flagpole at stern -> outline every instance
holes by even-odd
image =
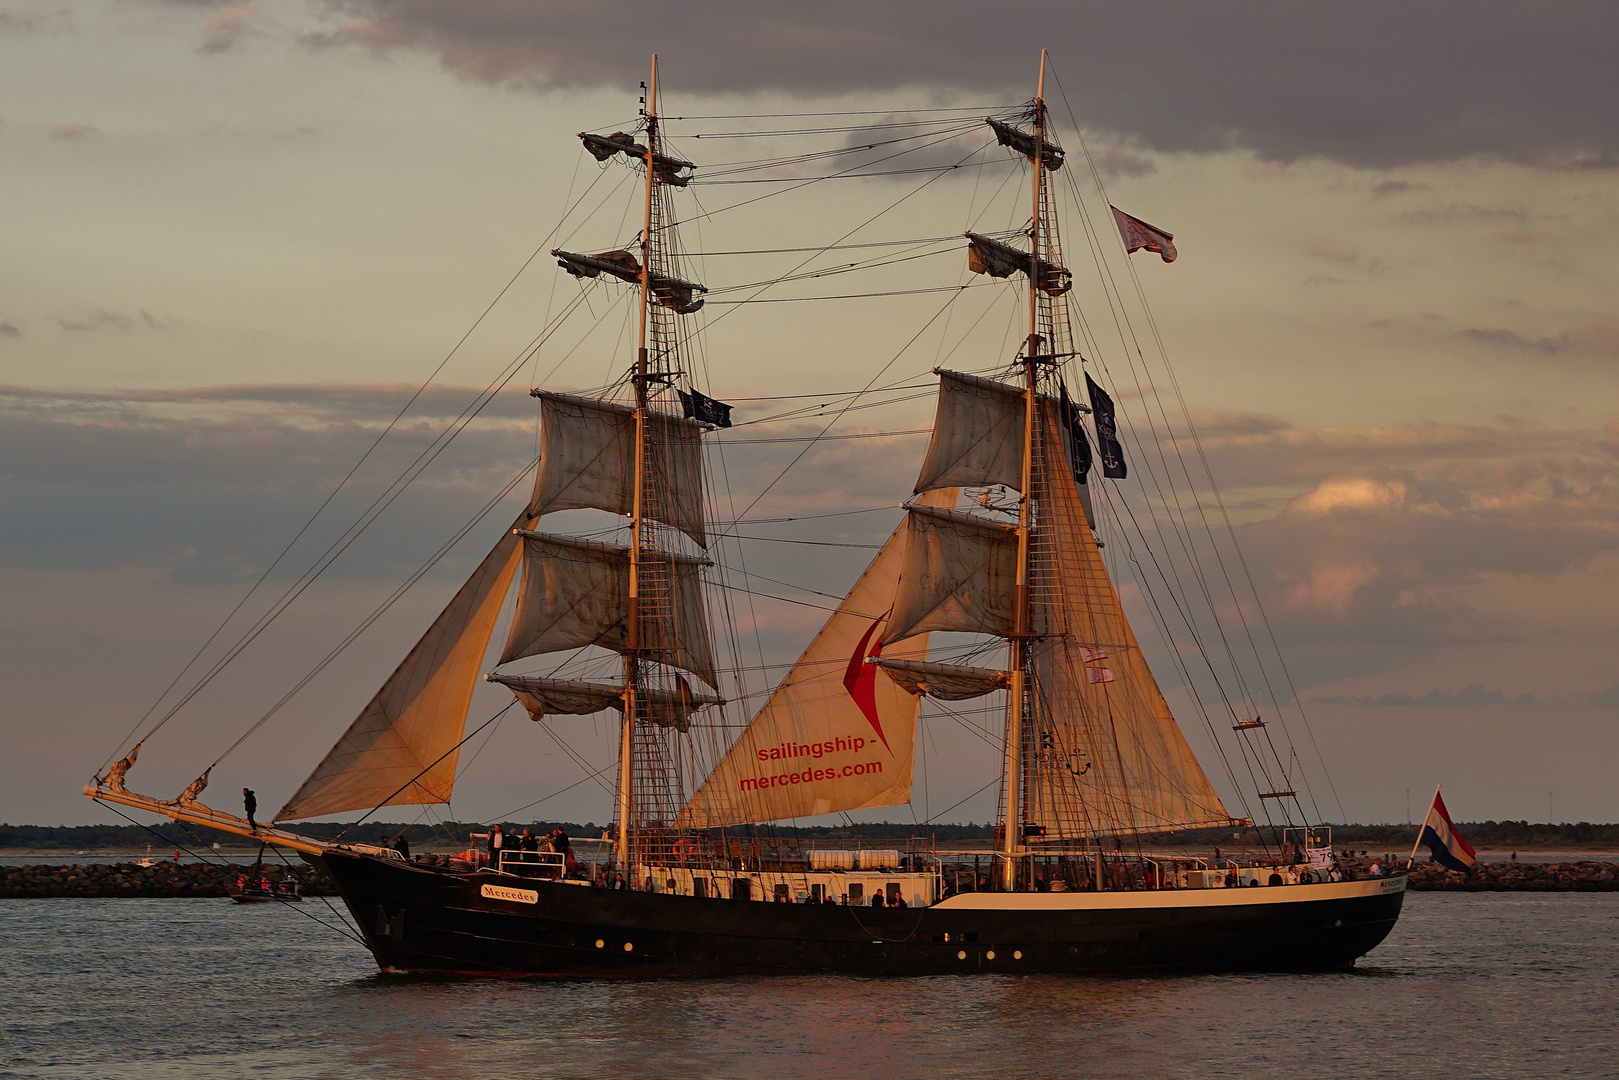
[[[1428,817],[1432,815],[1434,804],[1440,798],[1441,785],[1436,785],[1435,792],[1422,822],[1418,828],[1411,853],[1408,859],[1407,868],[1408,872],[1414,864],[1415,857],[1420,846],[1423,833],[1427,826]]]

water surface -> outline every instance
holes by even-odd
[[[1117,979],[1043,976],[669,980],[607,983],[454,981],[381,977],[365,950],[316,920],[337,921],[325,904],[239,906],[217,899],[0,900],[0,1078],[320,1078],[691,1077],[940,1078],[1147,1077],[1619,1077],[1619,894],[1411,894],[1394,934],[1351,974]]]

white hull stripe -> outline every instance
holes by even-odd
[[[1195,909],[1252,906],[1370,897],[1405,891],[1407,878],[1401,877],[1324,884],[1146,891],[1039,893],[968,892],[959,894],[934,905],[934,910],[1018,910]]]

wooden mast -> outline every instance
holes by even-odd
[[[1029,269],[1028,334],[1023,361],[1025,380],[1025,410],[1022,447],[1021,494],[1017,532],[1018,549],[1013,634],[1009,643],[1008,715],[1005,739],[1005,816],[1002,841],[1002,890],[1015,889],[1017,859],[1023,851],[1023,771],[1022,736],[1029,626],[1029,560],[1034,442],[1038,389],[1041,337],[1038,331],[1038,303],[1040,276],[1044,114],[1043,87],[1047,53],[1042,49],[1035,101],[1030,265]]]
[[[637,359],[634,379],[636,436],[626,629],[627,647],[623,660],[625,695],[619,754],[618,819],[615,854],[619,872],[628,875],[633,882],[631,823],[634,802],[633,781],[634,734],[641,667],[638,655],[640,647],[640,574],[645,474],[645,453],[649,391],[648,349],[649,309],[653,294],[652,243],[651,235],[656,177],[654,160],[657,150],[657,54],[653,54],[644,110],[647,126],[646,132],[644,221],[641,248],[641,291]]]

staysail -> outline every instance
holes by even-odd
[[[508,530],[328,754],[276,816],[275,821],[293,820],[379,806],[449,802],[456,774],[457,749],[496,618],[518,566],[521,545],[513,531]],[[513,525],[520,529],[530,520],[526,511]]]
[[[893,600],[907,540],[903,526],[894,532],[765,705],[681,812],[680,825],[695,828],[779,820],[906,803],[910,798],[919,700],[864,662],[873,655],[924,661],[929,637],[922,633],[887,651],[877,643]],[[934,506],[953,506],[958,493],[953,488],[924,496]]]

